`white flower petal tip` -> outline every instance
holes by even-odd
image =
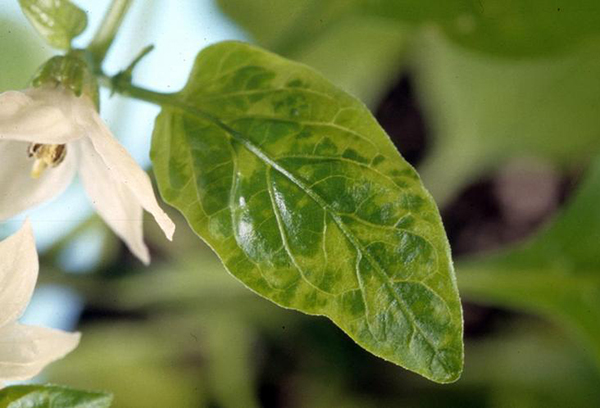
[[[146,245],[142,243],[134,246],[129,244],[128,245],[129,250],[146,266],[149,266],[151,259],[151,257],[148,249]]]
[[[16,320],[21,316],[30,300],[37,280],[39,266],[33,231],[30,223],[27,219],[21,228],[14,234],[0,243],[0,328],[6,324]]]
[[[2,346],[0,350],[0,382],[28,380],[37,375],[48,365],[63,358],[77,347],[80,341],[80,333],[70,333],[59,330],[39,327],[22,325],[17,323],[13,323],[6,327],[0,328],[0,339],[2,339]]]
[[[35,238],[33,228],[30,219],[27,217],[17,232],[0,243],[0,247],[14,241],[20,242],[27,251],[29,255],[35,255],[35,260],[37,263],[37,253],[35,243]]]
[[[17,233],[0,242],[0,382],[27,380],[38,374],[46,365],[63,357],[76,348],[80,340],[80,333],[69,333],[59,330],[22,325],[17,322],[31,299],[37,278],[39,265],[31,223],[27,219]]]
[[[51,331],[53,337],[51,342],[53,345],[53,349],[47,357],[52,358],[47,362],[50,363],[59,360],[63,358],[68,354],[74,351],[78,347],[81,340],[81,332],[68,332],[60,330],[54,329],[44,329],[47,331]]]
[[[173,221],[163,212],[163,213],[160,218],[156,217],[156,220],[160,227],[163,231],[166,237],[169,241],[172,241],[176,227]]]

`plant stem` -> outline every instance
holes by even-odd
[[[115,77],[111,77],[105,74],[100,74],[98,78],[100,85],[110,89],[115,92],[125,96],[159,105],[171,105],[174,101],[173,94],[162,93],[149,90],[144,88],[138,87],[130,83],[115,82]]]
[[[88,49],[92,56],[93,60],[97,67],[100,67],[105,58],[107,53],[111,46],[114,40],[126,14],[133,2],[133,0],[113,0],[93,39],[89,45]]]

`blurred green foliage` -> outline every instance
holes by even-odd
[[[304,42],[314,40],[333,25],[350,16],[378,16],[414,28],[427,25],[436,26],[455,41],[466,47],[479,51],[513,58],[538,56],[567,50],[600,33],[600,11],[595,0],[450,0],[446,1],[386,0],[217,0],[222,9],[243,27],[261,44],[280,53],[287,53]]]
[[[0,14],[0,54],[3,58],[0,58],[0,91],[12,89],[22,89],[26,87],[37,69],[48,57],[49,53],[33,31],[29,27],[25,26],[21,23]]]
[[[600,159],[596,159],[586,178],[581,184],[576,195],[568,204],[567,208],[554,220],[550,226],[533,239],[505,252],[469,260],[459,265],[461,291],[463,296],[483,302],[539,313],[562,324],[575,335],[582,336],[586,346],[600,368],[600,258],[599,254],[600,232],[600,212],[597,205],[600,200]]]
[[[521,158],[546,160],[562,169],[579,168],[586,165],[600,148],[600,41],[593,41],[584,46],[574,47],[567,53],[551,57],[511,60],[475,53],[458,46],[435,32],[427,32],[418,40],[414,55],[413,68],[419,93],[434,139],[432,148],[419,169],[426,185],[440,204],[446,203],[454,197],[460,188],[484,174],[489,174],[511,159]]]

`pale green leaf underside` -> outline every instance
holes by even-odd
[[[600,366],[600,259],[598,255],[600,248],[600,211],[598,205],[600,198],[600,158],[597,158],[576,196],[550,227],[536,238],[502,254],[477,260],[466,261],[459,266],[459,273],[462,292],[470,298],[482,302],[539,313],[566,326],[587,341],[588,348],[595,356]]]
[[[87,14],[68,0],[19,0],[22,10],[31,23],[46,40],[53,47],[66,50],[70,48],[71,41],[85,30],[87,23]]]
[[[225,42],[205,49],[199,56],[187,87],[164,106],[157,120],[152,149],[154,168],[163,198],[182,211],[193,228],[215,250],[229,271],[253,290],[280,305],[312,314],[327,316],[368,351],[441,383],[456,380],[462,369],[462,315],[446,236],[436,207],[413,168],[404,161],[364,105],[337,88],[311,69],[243,43]]]
[[[64,387],[49,385],[23,385],[5,388],[0,391],[0,408],[107,408],[111,406],[112,398],[111,394],[76,390]]]

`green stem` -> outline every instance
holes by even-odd
[[[119,76],[111,77],[101,73],[98,77],[100,85],[112,90],[112,91],[128,97],[160,105],[173,105],[174,94],[170,94],[157,92],[138,87],[128,82],[124,82],[118,81]]]
[[[95,64],[99,67],[105,59],[106,55],[112,44],[127,12],[134,0],[113,0],[102,22],[93,39],[87,48],[91,54]]]

